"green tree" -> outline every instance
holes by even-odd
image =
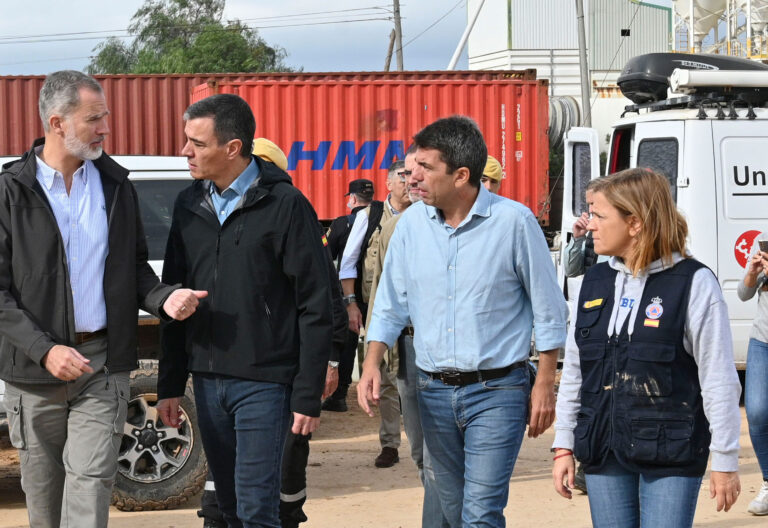
[[[95,54],[87,69],[90,74],[143,73],[205,73],[294,71],[284,63],[286,51],[278,46],[271,46],[252,29],[238,20],[222,21],[225,0],[145,0],[144,4],[134,13],[127,31],[136,37],[129,45],[114,36],[94,47]]]

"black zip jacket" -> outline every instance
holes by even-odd
[[[66,383],[52,376],[41,364],[42,357],[56,344],[72,346],[75,334],[74,308],[65,249],[54,214],[36,178],[36,159],[34,148],[45,142],[39,138],[22,158],[6,164],[0,174],[0,379],[16,383]],[[147,248],[135,190],[127,177],[129,172],[104,153],[94,163],[101,176],[108,216],[108,249],[103,280],[107,317],[108,345],[107,370],[114,372],[131,370],[137,368],[137,347],[136,328],[139,307],[158,316],[162,305],[174,288],[160,284],[147,261]]]
[[[183,322],[170,322],[163,330],[158,389],[159,399],[184,395],[188,372],[205,373],[293,385],[291,411],[318,417],[332,339],[332,307],[327,254],[319,235],[316,214],[308,201],[292,184],[289,176],[273,164],[254,156],[260,170],[258,182],[249,189],[238,206],[221,226],[212,207],[208,182],[197,181],[180,193],[176,201],[164,265],[163,278],[193,289],[209,291],[193,315]]]

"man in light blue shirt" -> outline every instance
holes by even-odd
[[[451,526],[504,526],[503,510],[507,502],[509,479],[525,432],[526,420],[530,415],[529,437],[537,437],[554,421],[554,379],[559,347],[564,346],[566,334],[566,305],[557,283],[544,236],[532,212],[519,203],[491,194],[479,184],[488,154],[485,143],[473,120],[456,116],[433,122],[414,137],[417,167],[409,179],[410,188],[423,198],[403,214],[390,242],[368,332],[369,348],[358,389],[358,404],[372,416],[370,404],[378,402],[380,381],[379,364],[387,346],[391,346],[410,319],[413,324],[416,361],[419,371],[419,402],[425,441],[432,456],[436,482],[445,514]],[[540,354],[539,375],[531,388],[527,368],[532,326]]]

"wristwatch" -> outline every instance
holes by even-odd
[[[345,306],[347,306],[352,303],[356,303],[356,295],[354,294],[348,294],[350,295],[345,295],[343,298],[343,302]]]
[[[328,361],[328,366],[335,369],[338,368],[339,364],[339,362],[337,361]]]

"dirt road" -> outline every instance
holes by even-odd
[[[378,451],[377,420],[367,418],[350,399],[350,412],[341,414],[331,413],[324,414],[321,429],[314,435],[308,473],[309,485],[309,499],[305,507],[309,520],[306,528],[415,528],[419,526],[422,493],[415,466],[408,456],[407,442],[403,433],[400,463],[389,469],[376,469],[372,462]],[[570,502],[556,495],[551,484],[551,455],[549,451],[552,435],[551,429],[543,438],[524,442],[511,482],[509,503],[505,512],[509,527],[562,528],[585,528],[590,526],[587,496],[577,493]],[[754,517],[746,512],[746,506],[762,483],[743,416],[742,423],[740,469],[743,492],[740,500],[730,513],[717,513],[709,497],[708,476],[702,485],[695,527],[768,527],[768,517]],[[17,458],[14,451],[6,444],[0,446],[0,528],[22,527],[28,525],[23,495],[20,489]],[[112,509],[110,526],[117,528],[185,528],[203,526],[195,514],[198,498],[195,503],[178,510],[154,512],[122,512]]]

